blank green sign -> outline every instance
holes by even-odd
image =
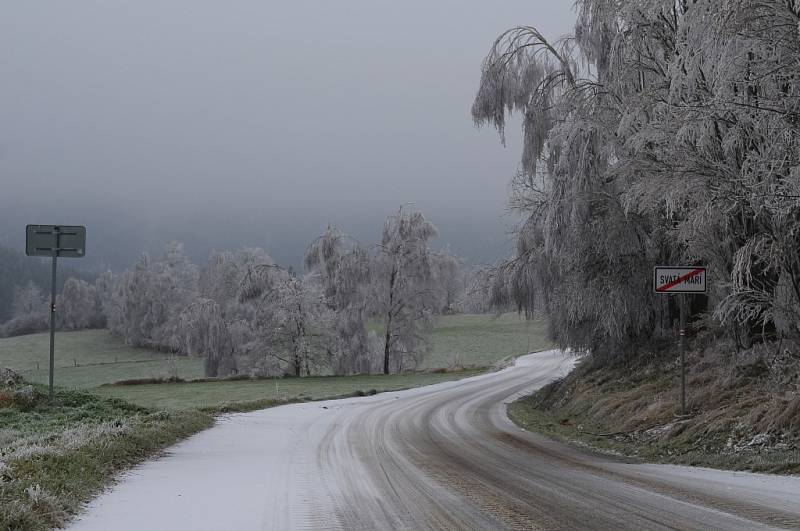
[[[59,257],[83,257],[85,253],[86,229],[82,226],[46,225],[27,225],[26,230],[26,255],[31,256],[44,256],[51,257],[55,255]]]

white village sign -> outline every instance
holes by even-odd
[[[681,267],[659,266],[654,268],[654,288],[657,293],[706,293],[706,267]]]
[[[654,289],[656,293],[667,294],[701,294],[706,293],[706,267],[696,267],[656,266],[654,270]],[[681,415],[686,415],[686,395],[685,362],[686,343],[685,332],[686,325],[687,295],[680,295],[678,299],[679,314],[679,346],[681,358]]]

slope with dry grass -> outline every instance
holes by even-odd
[[[696,340],[687,357],[687,416],[680,416],[679,358],[668,348],[637,356],[636,361],[622,360],[611,366],[595,366],[590,358],[584,359],[570,375],[509,406],[509,416],[520,426],[581,444],[650,461],[780,473],[800,473],[800,347],[786,342],[762,343],[738,352],[733,344],[708,338]]]

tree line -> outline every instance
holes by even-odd
[[[28,257],[14,249],[0,245],[0,324],[13,318],[15,312],[14,307],[15,291],[20,288],[32,284],[49,293],[51,279],[50,262],[46,260]],[[58,267],[62,274],[58,278],[57,290],[62,291],[66,279],[71,277],[82,280],[92,281],[96,275],[86,272],[76,270],[63,263]]]
[[[672,334],[677,311],[674,301],[652,292],[654,265],[707,265],[710,289],[706,297],[695,297],[691,307],[695,324],[746,348],[754,341],[800,339],[800,46],[800,3],[796,0],[578,0],[575,33],[551,43],[534,26],[515,27],[500,35],[487,55],[472,113],[477,124],[495,126],[503,139],[507,117],[514,112],[522,116],[524,148],[518,174],[513,181],[512,206],[524,215],[515,256],[494,272],[492,295],[496,301],[516,304],[521,311],[544,310],[550,317],[552,335],[560,346],[589,350],[599,358],[635,355],[642,347]]]
[[[276,264],[264,249],[247,247],[234,251],[212,251],[204,265],[195,265],[185,254],[182,243],[171,242],[159,259],[143,253],[131,267],[118,275],[107,272],[97,276],[93,282],[75,278],[67,279],[57,301],[57,327],[67,330],[105,327],[131,345],[203,358],[206,377],[245,374],[256,376],[332,374],[395,373],[418,368],[429,348],[428,337],[436,315],[465,311],[487,311],[486,294],[484,273],[468,268],[447,250],[432,251],[431,242],[438,232],[421,212],[403,207],[385,221],[379,243],[363,245],[331,225],[306,248],[302,274]],[[30,282],[15,289],[12,318],[0,330],[6,335],[17,335],[46,329],[48,300],[37,285]]]

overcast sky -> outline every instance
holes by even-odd
[[[505,0],[501,2],[452,0],[226,1],[183,0],[149,1],[3,1],[0,17],[0,243],[23,249],[25,223],[85,224],[88,228],[88,257],[119,268],[143,250],[157,253],[166,240],[183,240],[196,259],[213,247],[264,246],[281,264],[298,264],[306,244],[330,222],[366,242],[378,239],[382,220],[402,203],[413,202],[441,229],[438,243],[474,262],[495,261],[509,249],[507,231],[515,219],[505,213],[509,183],[521,153],[515,134],[504,149],[492,129],[475,129],[469,116],[483,58],[498,33],[520,23],[534,25],[551,38],[570,32],[574,21],[573,0]]]

